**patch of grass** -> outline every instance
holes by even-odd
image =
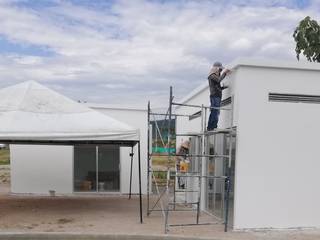
[[[157,179],[166,179],[167,177],[167,172],[154,172],[154,177]]]
[[[9,149],[0,149],[0,165],[6,165],[10,164],[10,154]]]
[[[152,165],[154,165],[167,166],[168,162],[168,156],[153,156],[152,159]],[[171,157],[170,163],[170,167],[174,167],[175,165],[175,158],[173,157]]]

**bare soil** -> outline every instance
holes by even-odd
[[[110,195],[80,195],[68,197],[55,197],[24,195],[15,195],[9,194],[10,188],[10,165],[0,165],[0,232],[24,232],[28,233],[39,232],[79,233],[110,234],[158,235],[164,235],[164,219],[161,212],[153,212],[148,218],[144,210],[144,224],[139,224],[139,202],[136,196],[129,201],[126,196]],[[222,224],[215,225],[184,227],[170,227],[169,235],[181,235],[193,237],[207,237],[215,239],[238,240],[246,240],[261,239],[266,240],[283,239],[316,240],[320,239],[320,230],[265,231],[252,232],[230,232],[224,233]],[[194,223],[196,219],[195,212],[175,212],[169,214],[169,221],[172,224],[187,223]],[[203,213],[200,218],[200,222],[215,222],[213,218]],[[146,199],[144,199],[144,209],[146,209]],[[162,164],[158,164],[160,169]]]
[[[9,184],[10,182],[10,165],[0,165],[0,184]]]
[[[107,234],[161,235],[164,235],[164,219],[161,212],[153,212],[148,218],[144,210],[144,224],[139,224],[139,203],[137,195],[130,200],[125,196],[111,195],[80,196],[64,197],[28,196],[12,195],[8,194],[9,184],[0,184],[0,232],[61,232]],[[207,237],[215,239],[237,240],[243,239],[247,240],[260,239],[266,240],[281,239],[317,240],[320,239],[320,230],[280,231],[248,232],[233,232],[223,233],[223,227],[220,223],[216,225],[185,227],[174,227],[170,228],[169,235],[181,235],[195,237]],[[170,214],[169,219],[170,223],[195,223],[195,212],[180,212]],[[212,217],[202,214],[200,219],[202,222],[213,221]],[[146,199],[144,199],[144,209],[146,209]]]

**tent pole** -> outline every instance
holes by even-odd
[[[132,178],[133,162],[133,157],[134,155],[133,150],[133,146],[131,146],[131,151],[130,155],[131,159],[130,176],[130,180],[129,191],[129,199],[131,199],[132,191]]]
[[[142,225],[143,221],[142,204],[142,198],[141,181],[141,155],[140,144],[140,140],[138,143],[138,163],[139,167],[138,165],[139,171],[139,193],[140,209],[140,222]]]

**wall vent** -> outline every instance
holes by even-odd
[[[231,100],[232,102],[231,97],[229,97],[221,101],[221,107],[227,106],[227,105],[231,104]]]
[[[230,104],[231,104],[231,97],[229,97],[221,101],[220,107],[224,107]],[[195,119],[199,117],[201,117],[201,111],[202,110],[198,111],[189,116],[189,120],[191,120]],[[209,111],[210,113],[210,108]]]
[[[198,111],[193,114],[189,116],[189,120],[191,120],[195,119],[199,117],[201,117],[201,111],[202,110]]]
[[[287,94],[273,93],[269,93],[269,101],[276,102],[282,102],[301,103],[315,103],[319,104],[320,102],[320,96],[316,95],[312,95],[296,94]]]

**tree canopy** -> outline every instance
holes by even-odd
[[[297,58],[299,61],[300,54],[302,54],[306,57],[308,61],[313,62],[320,62],[320,27],[317,21],[313,20],[308,16],[302,20],[296,28],[294,32],[293,37],[296,43],[296,47],[295,49]]]

